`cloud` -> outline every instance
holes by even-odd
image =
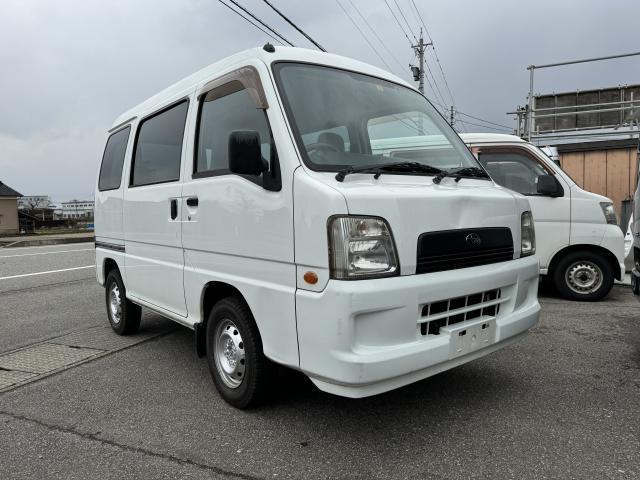
[[[3,13],[0,17],[0,179],[25,194],[50,194],[60,200],[91,194],[107,131],[116,116],[186,75],[237,51],[264,44],[269,39],[214,0],[124,0],[98,1],[3,0]],[[428,63],[441,91],[427,94],[448,106],[451,102],[439,70],[442,66],[459,110],[502,124],[513,124],[504,113],[525,102],[528,85],[527,65],[618,53],[635,50],[637,25],[633,0],[620,0],[613,6],[594,0],[575,2],[494,0],[486,3],[473,0],[433,1],[415,0],[436,46],[441,65],[428,53]],[[275,4],[330,51],[385,67],[334,1],[273,0]],[[608,86],[640,81],[640,59],[540,72],[535,89],[541,92]],[[353,10],[349,0],[340,0],[395,72],[411,80],[407,65],[413,58],[411,46],[382,0],[352,0],[388,47],[382,47]],[[301,47],[311,45],[259,0],[238,0]],[[414,33],[418,35],[418,20],[408,0],[398,0]]]

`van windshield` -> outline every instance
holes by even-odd
[[[274,64],[276,80],[305,162],[311,169],[325,171],[338,171],[344,168],[400,162],[414,162],[444,170],[480,166],[461,140],[426,99],[414,90],[385,80],[357,73],[324,66],[283,62]]]

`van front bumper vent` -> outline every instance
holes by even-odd
[[[419,321],[420,331],[422,335],[439,335],[439,328],[462,322],[482,317],[497,317],[499,313],[501,304],[509,300],[508,296],[503,298],[501,289],[494,289],[487,291],[473,294],[434,302],[427,304],[422,307],[422,317]]]

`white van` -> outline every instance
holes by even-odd
[[[225,400],[241,409],[257,403],[268,392],[270,373],[275,363],[304,372],[321,390],[348,397],[364,397],[397,388],[485,355],[512,342],[537,323],[540,308],[537,300],[538,272],[533,225],[527,198],[496,186],[463,143],[425,98],[402,80],[378,68],[332,54],[267,45],[227,58],[190,76],[118,117],[109,133],[95,193],[96,263],[98,283],[106,287],[107,316],[114,330],[123,335],[137,330],[143,306],[194,330],[197,354],[207,357],[215,385]],[[418,136],[433,140],[438,146],[410,161],[372,154],[372,141]]]
[[[537,147],[516,136],[500,134],[472,133],[460,135],[496,183],[528,197],[536,226],[537,246],[536,254],[540,260],[541,274],[549,276],[557,290],[564,297],[572,300],[593,301],[600,300],[608,294],[616,279],[621,280],[625,272],[624,259],[624,235],[618,224],[612,201],[605,197],[583,190],[554,162]]]

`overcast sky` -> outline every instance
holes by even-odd
[[[74,198],[91,198],[106,133],[116,116],[167,86],[198,69],[237,51],[263,44],[270,39],[214,0],[2,0],[0,31],[0,180],[26,195],[48,194],[58,201]],[[638,51],[638,0],[415,0],[434,43],[458,110],[510,127],[515,123],[505,113],[524,103],[528,88],[527,65]],[[271,0],[328,50],[387,68],[334,1]],[[541,71],[536,80],[536,91],[543,93],[640,83],[640,57]],[[383,0],[352,0],[394,56],[381,46],[348,0],[340,0],[394,72],[410,80],[409,72],[400,69],[414,58],[408,42]],[[238,0],[299,46],[310,45],[278,17],[260,0]],[[410,0],[386,0],[396,10],[396,1],[416,35],[419,27]],[[446,104],[451,103],[431,52],[428,60]],[[479,127],[467,125],[468,131],[481,131]]]

